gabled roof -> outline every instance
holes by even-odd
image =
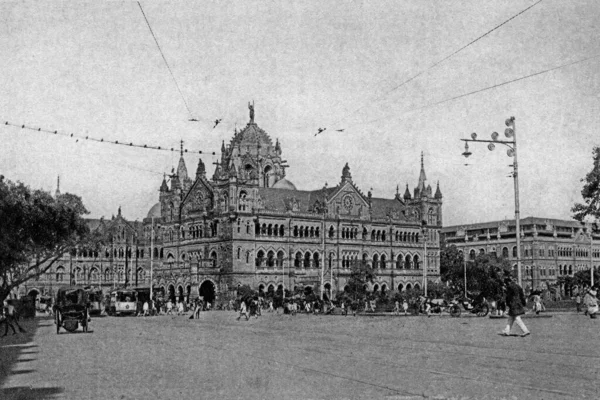
[[[258,193],[261,198],[264,209],[268,211],[276,211],[285,212],[292,209],[292,203],[294,199],[298,201],[298,212],[309,213],[316,200],[323,204],[325,201],[325,197],[327,196],[331,197],[331,193],[335,192],[337,188],[333,188],[326,188],[313,191],[306,191],[286,189],[268,188],[259,188]]]

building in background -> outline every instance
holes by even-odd
[[[439,280],[439,234],[442,224],[442,195],[438,184],[435,191],[428,185],[422,155],[418,182],[411,194],[407,184],[403,195],[396,185],[396,193],[388,198],[374,198],[370,191],[365,194],[353,180],[348,164],[342,167],[340,181],[334,186],[310,190],[300,190],[286,178],[286,165],[279,140],[275,141],[254,122],[254,110],[251,106],[249,123],[240,131],[236,130],[229,144],[222,143],[220,159],[210,180],[203,162],[200,158],[194,175],[189,174],[182,152],[176,171],[164,177],[159,189],[158,200],[141,223],[128,221],[120,213],[109,221],[90,221],[91,227],[106,237],[102,251],[79,250],[62,259],[35,289],[50,288],[67,283],[65,276],[73,271],[74,282],[108,289],[114,286],[150,284],[150,263],[152,258],[154,288],[166,298],[193,298],[199,295],[212,302],[220,294],[233,295],[241,284],[266,292],[284,289],[320,292],[323,283],[325,298],[344,290],[353,265],[364,262],[377,270],[377,280],[368,288],[375,292],[423,287],[423,267],[426,260],[428,280]]]
[[[600,231],[592,231],[592,227],[583,225],[577,221],[530,217],[520,219],[521,232],[522,281],[524,289],[544,289],[558,283],[561,276],[573,276],[577,271],[590,270],[592,263],[596,269],[600,268]],[[514,219],[474,224],[444,227],[441,231],[442,239],[448,245],[454,245],[467,255],[467,260],[474,260],[477,254],[495,254],[511,261],[516,272],[517,255],[516,240],[516,228]]]

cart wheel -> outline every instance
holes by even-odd
[[[477,316],[480,317],[484,317],[488,314],[489,310],[489,306],[487,304],[483,304],[479,310],[478,309]]]
[[[456,317],[454,318],[460,317],[461,313],[461,311],[459,307],[456,305],[452,305],[450,309],[450,313],[451,317]]]

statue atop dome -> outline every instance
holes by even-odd
[[[250,117],[250,124],[253,124],[254,122],[254,102],[253,100],[252,105],[249,101],[248,104],[249,111]]]

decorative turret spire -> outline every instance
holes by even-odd
[[[410,200],[411,198],[411,194],[408,187],[408,183],[406,186],[406,189],[404,195],[404,199],[406,200]]]
[[[196,173],[196,177],[198,178],[205,175],[206,172],[205,165],[200,157],[199,160]]]
[[[57,185],[55,193],[55,197],[56,197],[60,196],[61,192],[60,194],[60,176],[57,176]]]
[[[344,167],[342,172],[341,183],[349,182],[352,183],[352,179],[349,166],[348,167],[348,163],[346,163]]]
[[[181,148],[180,159],[178,165],[177,171],[177,175],[179,179],[180,182],[185,182],[188,178],[187,168],[183,157],[183,141],[181,140],[180,144]]]
[[[421,153],[421,167],[419,179],[418,187],[417,187],[421,193],[424,193],[425,186],[426,176],[424,168],[424,156],[422,151]]]
[[[166,174],[164,174],[162,183],[160,187],[160,192],[168,192],[169,189],[168,188],[166,181]]]
[[[118,211],[118,215],[120,218],[121,214],[121,206],[119,206]]]
[[[442,194],[439,186],[439,182],[438,180],[436,191],[434,197],[436,199],[442,199]]]

